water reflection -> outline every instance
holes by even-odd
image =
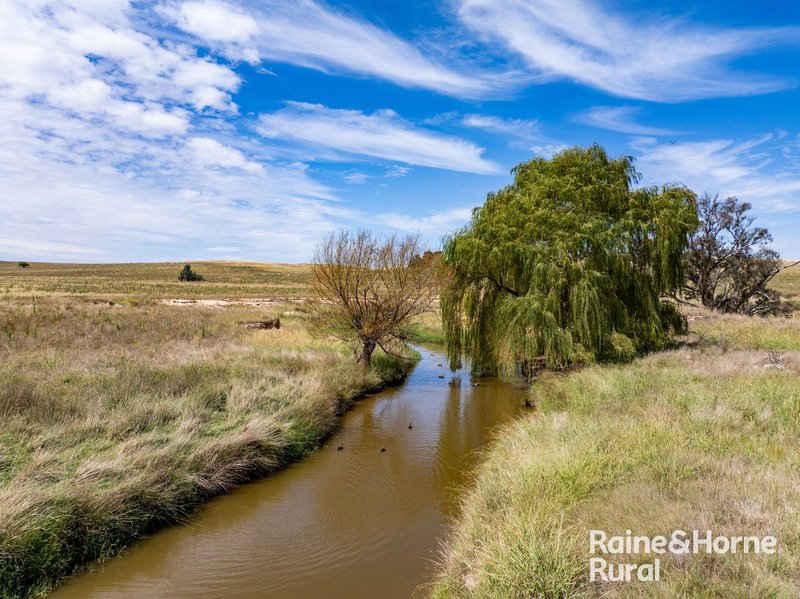
[[[428,579],[435,549],[445,521],[457,508],[457,491],[475,460],[475,450],[486,443],[493,427],[521,410],[523,390],[492,379],[473,379],[464,371],[451,375],[442,365],[446,360],[440,352],[428,350],[405,384],[364,400],[344,417],[342,429],[321,449],[304,461],[262,481],[247,485],[229,496],[214,499],[197,513],[190,524],[160,531],[121,558],[110,561],[96,571],[73,578],[53,594],[53,598],[228,597],[300,598],[411,597],[416,587]]]

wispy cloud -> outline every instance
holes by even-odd
[[[635,117],[641,112],[641,108],[628,106],[611,107],[607,106],[598,106],[575,115],[574,120],[594,127],[638,135],[651,135],[655,136],[670,135],[676,135],[674,131],[640,124],[635,121]]]
[[[460,0],[458,17],[479,36],[489,42],[498,41],[525,61],[534,75],[542,80],[568,79],[617,96],[655,101],[672,102],[700,98],[757,94],[785,88],[793,83],[768,76],[734,71],[725,64],[731,59],[782,43],[800,41],[800,28],[744,29],[704,27],[684,20],[644,14],[630,17],[610,12],[598,2],[590,0]]]
[[[491,115],[477,114],[467,114],[461,119],[461,123],[466,127],[477,128],[492,133],[525,140],[538,139],[538,121],[534,119],[506,118]]]
[[[724,139],[676,143],[659,143],[653,138],[641,138],[634,141],[632,146],[638,156],[637,167],[644,175],[644,183],[674,182],[687,185],[699,193],[718,193],[723,196],[734,195],[745,201],[751,202],[758,210],[766,212],[800,212],[800,177],[796,172],[779,167],[785,161],[775,159],[790,142],[777,134],[766,134],[761,137],[738,142]]]
[[[396,213],[386,213],[378,215],[377,222],[393,229],[424,234],[429,238],[436,236],[440,237],[461,227],[467,223],[471,217],[473,207],[459,207],[418,216],[413,216]]]
[[[256,3],[225,3],[215,0],[180,2],[166,10],[180,28],[212,44],[216,44],[237,58],[283,62],[312,68],[328,73],[352,74],[383,79],[405,87],[430,90],[447,95],[472,98],[495,94],[499,90],[520,85],[512,75],[484,70],[474,65],[448,66],[447,62],[461,62],[456,57],[432,56],[423,52],[417,45],[360,17],[312,0],[267,0]]]
[[[468,141],[422,128],[400,117],[389,109],[368,114],[355,110],[334,109],[322,105],[296,102],[289,102],[286,107],[272,113],[261,115],[258,130],[265,137],[286,140],[299,144],[312,152],[316,150],[328,158],[352,159],[356,157],[365,158],[374,158],[414,165],[482,174],[497,173],[501,170],[497,165],[483,158],[483,149]]]
[[[721,197],[734,196],[752,204],[760,226],[766,226],[774,237],[775,245],[786,258],[800,258],[800,240],[796,234],[800,229],[800,177],[793,165],[800,154],[800,138],[793,138],[781,133],[770,133],[757,138],[741,141],[718,139],[701,141],[663,144],[651,138],[636,139],[632,145],[638,158],[637,166],[644,175],[643,185],[670,182],[686,184],[697,193],[719,193]]]
[[[410,167],[398,165],[394,165],[385,172],[383,176],[386,178],[401,178],[406,176],[410,173],[411,169]]]
[[[371,178],[365,173],[358,171],[348,171],[342,174],[343,179],[349,184],[354,185],[358,185],[363,184]]]

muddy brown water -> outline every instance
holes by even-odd
[[[521,412],[525,390],[493,379],[474,379],[466,372],[449,373],[442,352],[424,346],[421,360],[403,385],[361,400],[343,419],[341,428],[320,451],[278,473],[206,503],[187,524],[165,529],[144,540],[127,553],[68,580],[51,596],[55,599],[86,598],[254,598],[331,599],[424,597],[447,520],[456,513],[459,492],[477,458],[475,451],[489,440],[492,429]]]

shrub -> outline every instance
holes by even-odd
[[[190,264],[186,264],[182,269],[179,274],[178,279],[180,281],[201,281],[205,280],[203,276],[193,271]]]

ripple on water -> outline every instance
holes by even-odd
[[[490,380],[473,387],[467,373],[450,374],[441,352],[427,352],[404,385],[365,399],[343,418],[341,430],[320,451],[268,479],[243,487],[230,496],[213,500],[196,514],[191,526],[174,527],[156,534],[120,560],[112,560],[96,574],[76,577],[53,596],[64,599],[71,597],[262,597],[267,598],[410,597],[416,585],[424,581],[446,515],[454,503],[454,494],[473,460],[474,450],[485,443],[489,429],[519,412],[520,394],[512,388]]]

